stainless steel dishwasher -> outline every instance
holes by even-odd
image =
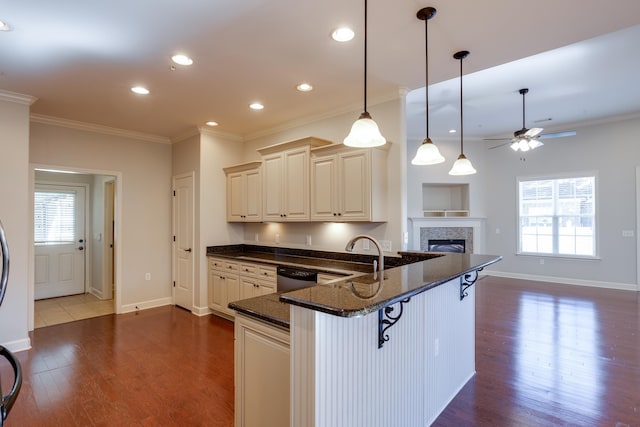
[[[277,266],[277,290],[279,293],[286,292],[315,285],[317,282],[317,278],[318,272],[316,271],[299,267],[285,266]]]

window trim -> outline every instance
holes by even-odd
[[[516,196],[515,200],[516,206],[515,212],[516,230],[516,255],[521,256],[529,256],[562,259],[600,260],[600,243],[599,234],[600,230],[599,209],[599,201],[600,197],[598,172],[594,170],[586,170],[582,171],[578,171],[540,175],[526,176],[516,176],[515,189]],[[593,255],[546,253],[521,251],[520,209],[520,183],[528,181],[557,180],[562,179],[583,178],[586,177],[594,177],[594,222],[595,226],[594,239],[595,250]]]

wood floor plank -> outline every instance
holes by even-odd
[[[491,277],[484,277],[476,285],[476,373],[435,422],[434,426],[640,426],[640,294],[636,292],[609,290]],[[198,317],[176,307],[162,307],[136,313],[106,316],[37,329],[32,335],[33,350],[16,354],[23,365],[24,379],[22,391],[5,425],[10,427],[53,426],[232,426],[234,406],[233,349],[233,323],[213,316]],[[8,366],[0,365],[3,391],[9,390],[11,378]]]

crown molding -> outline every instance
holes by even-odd
[[[243,142],[246,140],[242,136],[235,134],[217,131],[205,126],[199,126],[198,131],[202,134],[204,134],[216,137],[222,138],[229,141],[238,142]]]
[[[44,124],[80,130],[108,135],[117,136],[155,143],[170,144],[171,140],[166,137],[134,131],[116,128],[100,125],[78,121],[37,114],[31,114],[30,118],[31,122]]]
[[[0,100],[5,101],[31,106],[35,102],[36,102],[38,98],[28,95],[2,90],[0,88]]]

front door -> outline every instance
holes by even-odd
[[[173,208],[174,234],[173,238],[174,280],[174,303],[189,310],[193,310],[193,285],[194,259],[193,244],[194,224],[193,213],[194,215],[193,200],[193,174],[174,177],[174,195]]]
[[[85,235],[85,186],[80,186],[36,184],[35,188],[34,201],[34,208],[35,300],[84,293],[85,289],[85,252],[86,248]]]

